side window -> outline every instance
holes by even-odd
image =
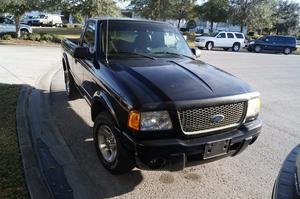
[[[226,34],[225,33],[221,33],[216,37],[219,38],[226,38]]]
[[[239,33],[235,33],[236,38],[240,39],[244,39],[243,35]]]
[[[227,33],[227,38],[234,38],[234,35],[231,33]]]
[[[86,29],[83,36],[82,45],[83,46],[91,48],[94,48],[95,44],[95,31],[96,27],[95,26],[95,22],[88,22],[88,25],[87,23]]]

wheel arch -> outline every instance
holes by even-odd
[[[109,100],[109,97],[102,91],[97,91],[94,95],[91,102],[91,115],[92,121],[96,121],[95,120],[97,116],[100,112],[106,111],[111,114],[111,115],[115,121],[117,126],[120,126],[120,124],[113,106]]]

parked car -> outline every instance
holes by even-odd
[[[299,199],[300,197],[300,144],[295,147],[287,157],[283,164],[281,169],[280,170],[273,189],[272,199]]]
[[[0,17],[0,34],[11,33],[15,33],[16,31],[16,26],[14,21],[9,19],[9,18],[4,17]],[[29,34],[27,33],[32,33],[32,28],[29,26],[22,24],[20,26],[20,30],[24,35],[24,33]]]
[[[21,22],[19,23],[24,24],[31,26],[33,25],[33,21],[38,19],[38,16],[26,15],[21,18]]]
[[[62,43],[63,52],[62,61],[67,95],[72,99],[78,90],[91,106],[91,118],[94,122],[94,143],[98,156],[104,167],[114,174],[126,173],[136,166],[142,169],[165,169],[173,171],[180,170],[187,166],[208,162],[222,158],[239,154],[256,141],[261,131],[262,122],[259,116],[260,108],[260,95],[246,83],[230,74],[196,59],[199,49],[190,49],[178,29],[167,23],[133,19],[88,19],[80,40],[72,39],[65,39]]]
[[[274,36],[268,35],[270,36],[265,36],[254,41],[249,42],[248,49],[248,51],[252,52],[253,51],[257,53],[264,51],[279,52],[283,53],[287,55],[297,50],[296,43],[296,38],[292,36]]]
[[[245,37],[243,33],[233,32],[220,32],[216,33],[211,36],[206,36],[196,37],[195,42],[195,46],[201,49],[205,47],[208,51],[214,48],[222,48],[226,51],[230,49],[231,49],[237,53],[240,49],[245,47],[246,41]]]
[[[39,17],[40,25],[45,26],[62,26],[63,24],[61,17],[61,15],[49,14],[41,14],[43,15],[39,15]]]

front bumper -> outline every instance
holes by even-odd
[[[205,41],[201,42],[195,42],[197,41],[194,42],[196,47],[205,47],[206,46],[206,42]]]
[[[262,123],[260,119],[256,120],[243,125],[238,129],[213,135],[209,135],[204,137],[191,138],[187,139],[176,139],[144,140],[140,141],[134,139],[124,132],[123,133],[123,138],[122,143],[125,143],[127,149],[135,154],[137,166],[142,169],[161,169],[173,171],[181,170],[186,167],[213,161],[219,159],[229,156],[234,156],[240,153],[247,148],[247,146],[255,142],[261,131]],[[204,158],[205,148],[206,144],[224,140],[231,140],[226,154],[207,159]]]

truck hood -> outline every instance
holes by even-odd
[[[121,60],[114,61],[111,67],[118,79],[122,81],[121,83],[126,86],[126,90],[132,94],[139,102],[138,104],[156,103],[165,102],[172,102],[196,100],[237,95],[247,93],[253,91],[248,84],[236,77],[217,68],[200,61],[185,59],[160,59],[154,60],[136,59]]]

